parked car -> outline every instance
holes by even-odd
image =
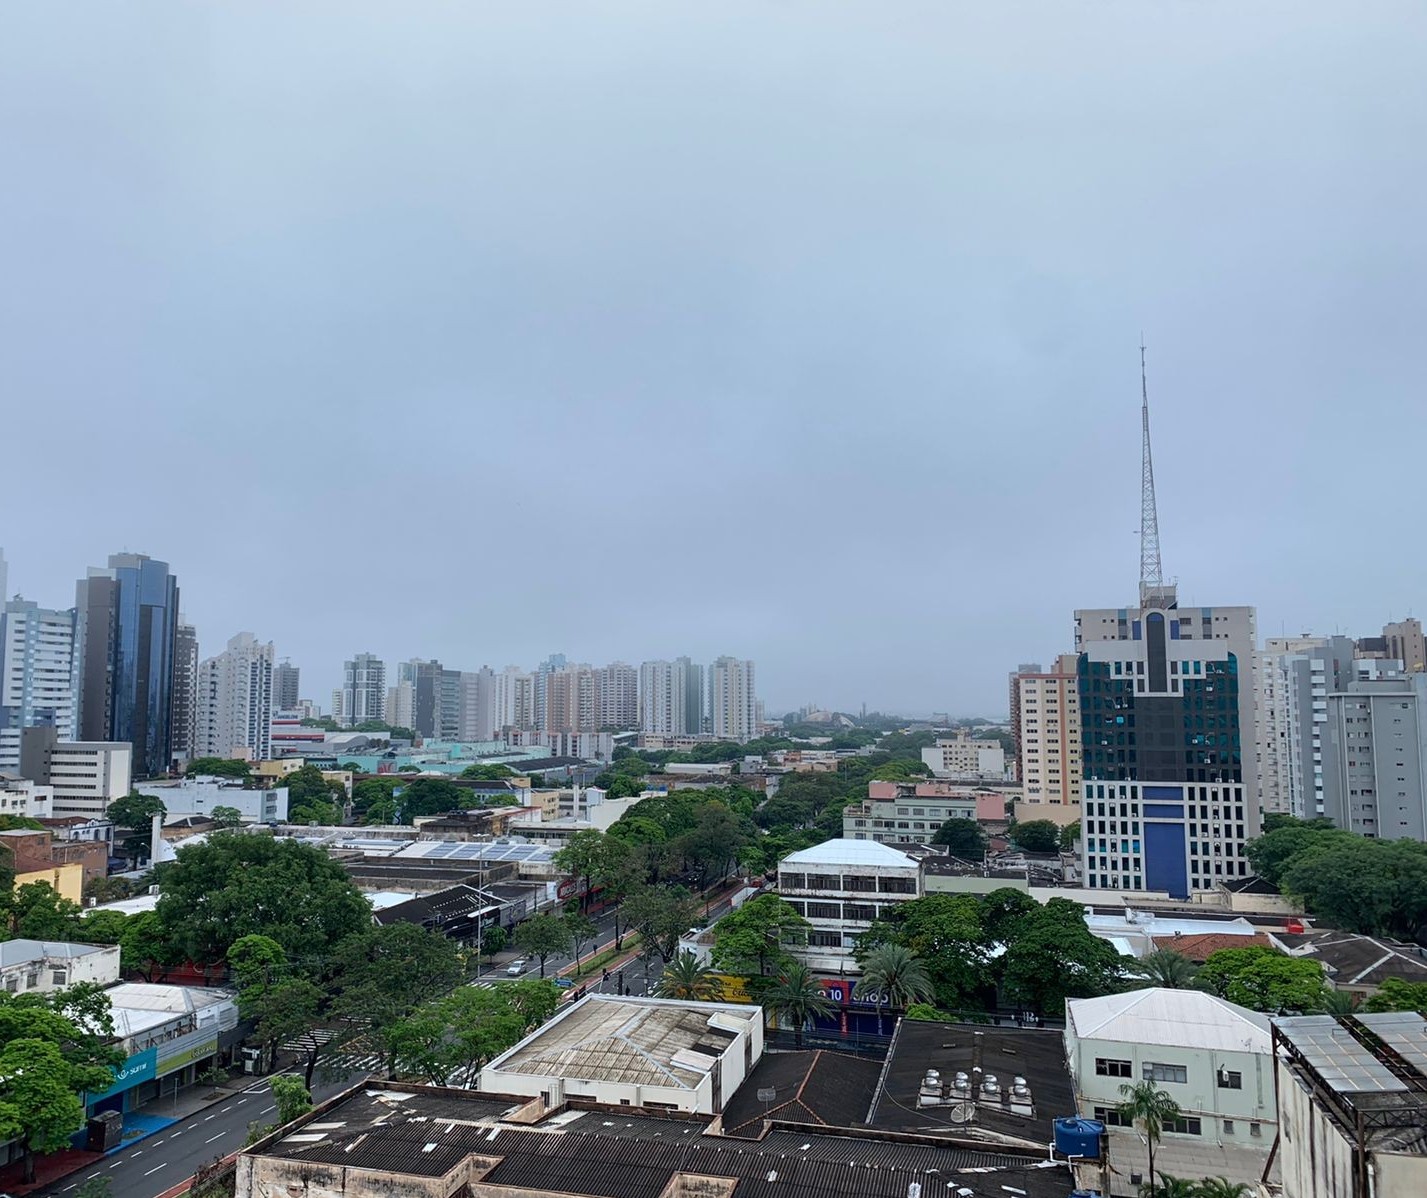
[[[512,961],[506,970],[507,976],[516,977],[523,973],[528,963],[526,959],[523,958]]]
[[[558,989],[571,989],[574,985],[573,980],[567,977],[558,977],[552,980]]]

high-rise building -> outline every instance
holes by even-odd
[[[672,661],[652,661],[641,664],[638,677],[638,726],[642,732],[663,735],[698,735],[704,732],[704,712],[705,692],[703,667],[694,663],[686,656]]]
[[[360,653],[344,663],[343,687],[334,694],[334,720],[343,727],[353,727],[367,721],[381,721],[385,720],[386,676],[385,663],[371,653]]]
[[[721,655],[708,668],[709,709],[712,735],[719,738],[746,741],[758,735],[757,700],[755,690],[755,664],[751,661]]]
[[[388,688],[387,694],[385,718],[391,727],[411,730],[414,722],[414,686],[410,679],[401,679],[394,687]]]
[[[500,734],[506,731],[523,731],[536,729],[534,677],[516,666],[511,665],[495,676],[493,682],[493,709],[494,733]]]
[[[70,610],[49,610],[18,597],[0,606],[0,770],[13,770],[19,766],[21,733],[26,727],[53,727],[61,741],[73,739],[73,678],[74,612]]]
[[[1257,771],[1259,803],[1263,811],[1311,819],[1324,813],[1323,734],[1327,718],[1327,694],[1344,689],[1357,675],[1355,642],[1348,637],[1303,637],[1269,638],[1258,658],[1257,674],[1259,689],[1255,761]]]
[[[172,759],[179,763],[193,758],[197,735],[199,648],[196,628],[180,614],[175,636],[174,671],[171,703]]]
[[[685,655],[674,660],[674,683],[676,698],[681,687],[683,696],[683,734],[698,735],[709,732],[706,708],[705,666],[693,662]]]
[[[412,723],[410,727],[422,738],[435,739],[439,736],[441,715],[442,689],[442,667],[440,662],[421,659],[413,659],[398,665],[398,682],[410,682],[412,687]]]
[[[581,731],[597,731],[604,728],[629,729],[637,727],[639,715],[638,690],[638,673],[632,665],[624,662],[615,662],[595,670],[593,681],[596,697],[595,727]]]
[[[537,666],[532,676],[532,695],[533,713],[536,730],[543,730],[546,714],[549,709],[549,701],[547,695],[547,681],[550,675],[567,667],[566,655],[562,653],[553,653]]]
[[[93,570],[77,585],[75,652],[76,684],[76,725],[80,740],[92,742],[127,742],[133,746],[133,772],[140,777],[164,774],[170,768],[172,743],[172,696],[179,587],[167,564],[142,554],[112,554],[107,567]]]
[[[1051,810],[1033,814],[1029,818],[1049,818],[1062,825],[1079,818],[1081,797],[1081,725],[1075,655],[1061,655],[1051,671],[1042,671],[1038,665],[1023,667],[1012,679],[1012,725],[1016,748],[1017,770],[1025,803],[1030,807],[1043,806]]]
[[[1388,658],[1401,662],[1406,673],[1418,673],[1427,671],[1427,642],[1420,621],[1415,618],[1408,618],[1401,621],[1389,623],[1383,627],[1383,637],[1387,644]]]
[[[436,733],[438,739],[447,742],[455,742],[461,740],[463,697],[462,671],[440,668],[438,679]]]
[[[496,703],[496,674],[487,666],[482,666],[480,670],[463,672],[461,678],[460,740],[467,742],[486,742],[494,740],[498,729]]]
[[[278,711],[297,711],[300,700],[300,668],[292,665],[288,659],[284,659],[280,663],[276,664],[273,671],[273,699],[274,709]]]
[[[250,633],[242,632],[229,639],[225,651],[201,663],[199,669],[195,757],[224,757],[239,756],[249,760],[268,760],[272,755],[271,737],[274,648],[271,642],[261,643]]]
[[[1326,696],[1326,718],[1322,725],[1322,807],[1318,812],[1346,830],[1370,837],[1427,841],[1427,783],[1423,782],[1427,761],[1427,672],[1402,673],[1393,668],[1377,669],[1377,664],[1358,663],[1358,678]]]
[[[1180,608],[1175,586],[1163,582],[1149,432],[1147,393],[1142,398],[1142,492],[1140,592],[1137,606],[1076,611],[1077,686],[1082,727],[1082,861],[1086,883],[1090,888],[1165,891],[1177,898],[1249,874],[1243,845],[1260,831],[1255,772],[1245,764],[1245,746],[1255,745],[1255,613],[1251,607]]]

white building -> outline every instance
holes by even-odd
[[[1066,1001],[1065,1045],[1081,1114],[1104,1121],[1111,1130],[1111,1160],[1140,1161],[1144,1151],[1137,1131],[1125,1125],[1116,1108],[1125,1099],[1120,1087],[1148,1080],[1171,1096],[1182,1112],[1179,1121],[1165,1128],[1156,1156],[1157,1170],[1179,1176],[1226,1176],[1232,1181],[1258,1181],[1277,1132],[1270,1022],[1268,1017],[1200,991],[1149,988],[1101,997]]]
[[[1273,1021],[1280,1134],[1279,1146],[1284,1198],[1392,1198],[1427,1194],[1427,1020],[1417,1012],[1357,1013],[1350,1024],[1332,1016],[1301,1016]]]
[[[53,787],[40,785],[8,773],[0,773],[0,816],[36,819],[50,818],[53,813]]]
[[[496,676],[489,666],[484,666],[478,671],[465,671],[461,673],[460,728],[460,740],[466,743],[482,743],[494,740],[499,730],[496,706]]]
[[[284,823],[288,817],[288,788],[284,786],[268,788],[247,787],[237,780],[198,777],[174,782],[145,782],[136,784],[135,788],[138,793],[158,798],[164,803],[167,822],[189,817],[209,818],[216,807],[222,806],[236,809],[246,823]]]
[[[759,728],[758,702],[756,696],[755,663],[722,655],[708,667],[708,686],[711,732],[716,738],[745,741],[757,737]]]
[[[198,673],[195,757],[241,757],[246,760],[268,760],[272,754],[271,738],[274,646],[258,642],[251,633],[242,632],[229,639],[225,651],[200,663]]]
[[[0,990],[9,995],[33,993],[51,993],[79,983],[92,983],[108,987],[120,978],[120,947],[63,942],[16,939],[0,943]]]
[[[857,969],[851,957],[857,939],[889,906],[920,897],[922,891],[921,868],[915,859],[891,847],[870,840],[834,839],[787,855],[779,865],[778,894],[811,923],[807,947],[788,947],[811,967],[821,969]]]
[[[21,768],[25,777],[52,790],[51,815],[56,818],[79,816],[90,818],[102,817],[111,801],[130,793],[132,770],[132,748],[128,743],[106,742],[62,742],[54,740],[54,730],[47,728],[26,729],[22,739]]]
[[[1005,778],[1005,753],[999,741],[973,738],[969,732],[963,730],[952,737],[939,737],[935,745],[923,749],[921,754],[923,762],[937,778],[962,781],[1001,780]]]
[[[637,726],[639,718],[638,671],[628,663],[617,661],[593,671],[597,710],[595,731],[602,728],[632,729]]]
[[[612,1106],[649,1107],[716,1115],[753,1069],[763,1052],[763,1009],[755,1006],[592,994],[565,1009],[481,1070],[479,1088],[488,1092],[541,1097],[549,1109],[577,1096]]]
[[[344,663],[343,687],[334,692],[334,719],[343,726],[350,727],[368,721],[381,721],[385,720],[386,682],[386,670],[384,662],[371,653],[360,653]]]
[[[38,725],[53,727],[62,741],[73,736],[74,701],[72,679],[75,614],[72,610],[49,610],[17,597],[0,607],[0,771],[19,767],[21,730]]]

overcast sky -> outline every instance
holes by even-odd
[[[728,653],[754,658],[770,714],[810,700],[847,709],[1002,713],[1008,669],[1070,649],[1073,608],[1131,602],[1138,573],[1139,332],[1148,340],[1164,562],[1187,601],[1258,605],[1261,631],[1375,633],[1385,619],[1427,609],[1421,528],[1427,244],[1427,8],[1418,1],[777,2],[72,4],[32,0],[0,16],[0,381],[5,499],[0,531],[13,593],[67,607],[84,568],[125,547],[170,561],[206,656],[241,629],[275,641],[325,708],[345,656],[438,657],[450,667],[532,665],[553,650],[589,662]]]

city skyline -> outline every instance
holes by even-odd
[[[450,9],[388,32],[301,12],[222,11],[204,33],[170,10],[143,25],[95,12],[83,54],[41,8],[14,14],[0,72],[0,115],[16,182],[0,199],[0,250],[24,302],[0,326],[9,443],[48,446],[65,429],[63,486],[47,453],[14,456],[14,493],[45,496],[43,519],[14,522],[2,538],[26,598],[60,607],[73,571],[128,545],[173,563],[206,646],[244,630],[274,641],[322,695],[355,644],[396,661],[416,653],[456,662],[536,661],[559,644],[591,661],[737,653],[760,662],[769,704],[1001,712],[1006,668],[1068,650],[1073,607],[1121,602],[1136,574],[1138,335],[1147,339],[1167,570],[1187,601],[1255,605],[1264,635],[1374,628],[1417,609],[1427,570],[1387,529],[1358,521],[1345,446],[1382,455],[1420,420],[1416,315],[1427,308],[1427,253],[1418,216],[1427,121],[1418,57],[1427,11],[1343,23],[1338,5],[1276,7],[920,10],[915,20],[830,4],[810,23],[735,4],[665,22],[611,11],[568,13],[558,40],[535,12]],[[55,108],[41,138],[27,117],[38,95]],[[162,80],[185,79],[186,103],[173,105]],[[1337,545],[1343,568],[1305,568]],[[255,73],[275,43],[295,52]],[[143,452],[142,488],[122,455]]]

